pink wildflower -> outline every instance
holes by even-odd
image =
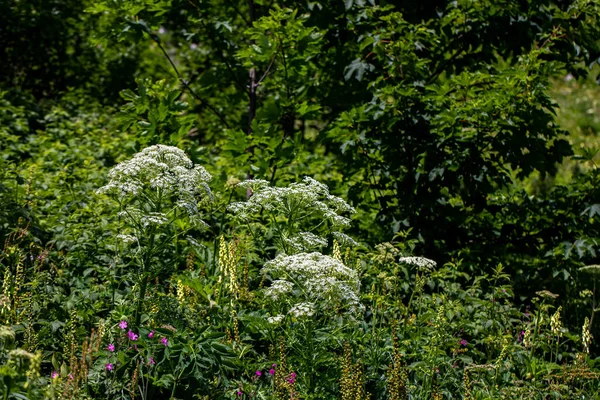
[[[138,335],[133,332],[134,331],[129,330],[128,332],[128,336],[130,340],[135,341],[138,339]]]
[[[269,373],[271,376],[275,375],[275,369],[271,368],[269,371]]]
[[[113,370],[114,366],[112,363],[107,363],[106,366],[106,370],[111,371]]]
[[[127,322],[123,320],[119,322],[119,328],[123,330],[127,328],[128,326]]]
[[[460,342],[460,343],[462,346],[466,346],[467,345],[467,341],[464,339],[463,338]]]
[[[149,357],[149,363],[150,365],[154,365],[156,364],[155,360],[151,357]]]
[[[115,351],[115,347],[114,344],[110,343],[111,344],[108,344],[107,348],[110,352],[114,352]]]
[[[169,345],[168,344],[168,339],[165,337],[164,336],[161,340],[161,343],[165,346]]]
[[[56,371],[53,371],[51,375],[52,380],[53,379],[56,379],[59,375],[60,374]]]
[[[288,383],[293,384],[295,383],[296,374],[293,371],[289,376],[287,380]]]
[[[148,338],[153,338],[154,334],[154,330],[152,330],[150,331],[152,332],[148,333],[147,337],[148,335]]]
[[[255,375],[259,377],[262,376],[262,372],[259,370],[257,370],[255,374],[257,374]]]

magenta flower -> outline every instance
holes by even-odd
[[[464,339],[463,338],[460,342],[460,343],[462,346],[466,346],[467,345],[467,341]]]
[[[128,332],[128,336],[131,341],[136,341],[138,339],[138,335],[133,332],[134,331],[129,330]]]
[[[278,365],[274,363],[275,364],[272,364],[273,369],[274,368]]]
[[[149,357],[149,363],[150,365],[154,365],[156,364],[155,360],[151,357]]]
[[[105,367],[106,367],[106,370],[111,371],[113,370],[114,366],[112,363],[107,363]]]
[[[107,348],[110,352],[114,352],[115,351],[115,347],[114,344],[110,343],[111,344],[108,344]]]
[[[289,378],[287,380],[288,383],[293,384],[295,383],[296,374],[293,371],[289,376]]]
[[[53,371],[51,375],[52,380],[53,379],[56,379],[59,375],[60,374],[56,371]]]
[[[164,336],[161,340],[161,343],[165,346],[169,345],[168,344],[168,339],[165,337]]]
[[[238,391],[237,394],[240,398],[242,395],[242,391]]]
[[[127,328],[128,326],[127,322],[123,320],[119,322],[119,328],[123,330]]]
[[[271,376],[275,375],[275,369],[271,368],[269,371],[269,373]]]
[[[154,334],[154,330],[152,330],[150,331],[152,332],[148,333],[147,337],[148,335],[148,338],[153,338]]]
[[[255,374],[257,374],[255,375],[259,377],[262,376],[262,372],[259,370],[257,370]]]

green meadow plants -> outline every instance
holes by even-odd
[[[147,148],[113,168],[109,173],[110,182],[98,190],[98,193],[106,193],[118,204],[118,215],[121,229],[116,237],[121,243],[136,270],[126,274],[135,281],[138,288],[137,306],[135,312],[135,325],[139,326],[141,320],[148,281],[169,267],[160,261],[166,247],[173,246],[177,249],[179,242],[186,239],[185,235],[193,229],[198,229],[205,224],[200,215],[199,202],[209,200],[211,193],[208,183],[211,177],[202,166],[194,165],[181,149],[173,147],[157,145]]]
[[[41,301],[42,293],[53,293],[60,302],[63,282],[54,265],[62,259],[50,249],[22,249],[29,232],[22,230],[11,236],[1,260],[4,267],[2,319],[8,325],[3,363],[5,393],[27,393],[32,398],[68,398],[155,399],[159,398],[244,399],[442,399],[446,398],[489,399],[521,395],[562,398],[590,395],[599,389],[592,331],[595,287],[586,294],[593,308],[576,332],[566,325],[557,294],[541,289],[527,308],[518,306],[510,276],[500,263],[488,273],[473,274],[460,258],[444,264],[414,254],[415,244],[408,231],[399,233],[393,241],[370,247],[341,232],[352,228],[353,207],[312,177],[280,188],[255,179],[238,184],[247,200],[229,204],[226,225],[233,229],[213,238],[205,221],[213,219],[204,206],[212,199],[209,173],[177,148],[154,144],[112,168],[108,174],[108,183],[99,189],[98,201],[103,203],[115,235],[106,245],[116,253],[110,275],[99,274],[98,296],[89,295],[89,305],[72,305],[65,323],[30,322],[54,303]],[[64,342],[59,345],[40,335],[60,329]],[[595,276],[595,266],[583,268],[580,273]],[[91,306],[104,309],[96,319],[90,311]],[[23,343],[25,350],[13,350],[14,343]],[[216,241],[218,250],[212,254],[209,246]],[[88,282],[76,283],[84,290]]]
[[[32,0],[0,2],[0,44],[7,61],[0,80],[0,400],[86,400],[91,399],[300,400],[599,399],[600,387],[598,303],[600,238],[600,170],[597,166],[599,29],[600,0],[455,1],[425,0],[420,2],[247,0],[210,1],[194,0],[113,1]]]

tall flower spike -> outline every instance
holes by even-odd
[[[562,306],[559,306],[559,307],[556,312],[552,315],[550,323],[552,333],[557,336],[560,337],[562,336],[562,331],[561,312]]]
[[[591,342],[593,337],[590,332],[590,321],[588,317],[586,317],[584,323],[582,330],[582,340],[584,348],[584,352],[589,354]]]

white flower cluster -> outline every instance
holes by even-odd
[[[110,179],[109,183],[98,190],[97,193],[105,193],[116,196],[120,201],[130,202],[135,200],[139,204],[144,204],[143,210],[153,210],[149,212],[134,208],[130,208],[123,212],[122,216],[140,222],[143,227],[166,224],[169,220],[163,211],[165,207],[173,205],[187,213],[192,218],[198,218],[197,197],[212,196],[208,183],[212,176],[201,166],[195,165],[180,148],[162,145],[155,145],[145,149],[111,169],[108,175]]]
[[[201,187],[208,195],[212,194],[207,184],[212,177],[202,166],[194,165],[182,150],[176,147],[161,145],[155,145],[138,152],[129,160],[122,162],[110,170],[109,175],[110,180],[108,184],[97,191],[101,193],[111,193],[123,198],[140,194],[146,189],[158,190],[167,193],[176,194],[181,201],[194,199]]]
[[[430,270],[435,268],[437,264],[435,261],[422,257],[402,257],[397,260],[401,263],[403,263],[416,266],[416,267]]]
[[[278,300],[281,295],[289,293],[292,291],[294,285],[290,282],[282,279],[278,279],[273,282],[269,288],[265,289],[265,294],[270,297],[274,300]]]
[[[352,269],[345,266],[342,262],[331,257],[315,252],[313,253],[302,253],[289,256],[281,255],[275,259],[265,264],[262,273],[276,279],[270,288],[265,289],[267,295],[276,298],[284,294],[297,303],[289,312],[290,315],[295,315],[306,308],[298,308],[299,304],[308,303],[312,304],[313,314],[317,304],[321,310],[339,310],[352,314],[356,314],[362,311],[363,307],[358,296],[360,285],[358,274]]]
[[[277,316],[272,316],[267,318],[267,321],[272,324],[278,324],[282,322],[285,317],[284,315],[275,315]]]
[[[310,317],[314,315],[315,311],[315,307],[313,303],[305,302],[296,304],[290,309],[289,314],[296,318]]]
[[[333,238],[337,240],[339,244],[347,246],[358,246],[358,243],[351,237],[341,232],[337,231],[333,232],[332,231]]]
[[[128,244],[133,243],[137,241],[137,239],[135,236],[124,234],[118,234],[116,238],[122,241],[126,244]]]
[[[271,187],[267,181],[261,180],[249,180],[238,184],[238,186],[251,189],[253,193],[252,197],[247,201],[242,203],[232,203],[228,209],[241,219],[247,219],[264,209],[269,212],[282,213],[287,216],[295,215],[297,219],[303,219],[314,213],[330,222],[335,227],[347,227],[350,223],[350,219],[339,214],[344,213],[352,213],[356,211],[342,199],[330,194],[327,186],[309,177],[305,177],[301,183],[293,183],[286,187]]]
[[[310,232],[302,232],[290,238],[283,238],[289,248],[295,253],[313,250],[328,246],[327,245],[327,240],[321,237]]]

